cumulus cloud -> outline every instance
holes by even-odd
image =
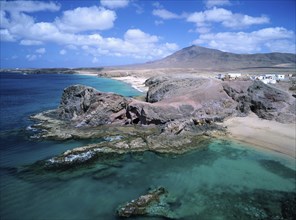
[[[178,19],[182,17],[180,16],[179,15],[169,11],[165,9],[154,9],[152,12],[153,15],[156,16],[157,16],[163,19]]]
[[[45,54],[46,53],[46,49],[44,48],[40,48],[35,51],[35,52],[39,54]]]
[[[3,10],[11,12],[27,12],[29,13],[41,11],[56,11],[60,10],[60,5],[53,2],[33,1],[2,1],[0,2],[1,10]]]
[[[129,4],[129,0],[101,0],[101,5],[108,8],[112,9],[119,8],[123,8],[127,6]]]
[[[105,8],[93,6],[91,7],[81,7],[70,10],[64,11],[60,17],[58,17],[51,22],[38,22],[31,16],[23,11],[30,12],[41,10],[59,10],[58,6],[52,3],[36,5],[35,9],[22,9],[12,12],[7,10],[12,10],[7,4],[5,10],[1,10],[0,16],[4,19],[4,22],[1,21],[1,41],[17,41],[21,45],[27,46],[40,45],[48,43],[54,43],[60,45],[70,50],[77,50],[77,53],[83,53],[98,58],[101,56],[123,56],[147,60],[161,58],[173,52],[178,49],[178,45],[167,42],[163,42],[159,36],[153,35],[136,28],[127,30],[122,37],[105,37],[97,32],[97,30],[105,30],[113,27],[116,16],[115,12]],[[35,50],[33,54],[27,54],[26,59],[31,61],[40,58],[46,52],[45,47]],[[66,50],[62,50],[58,52],[62,55],[66,54]],[[33,2],[28,3],[33,4]]]
[[[1,29],[0,32],[0,37],[1,41],[9,41],[11,42],[16,41],[15,37],[11,34],[9,30],[5,29]]]
[[[266,28],[251,32],[232,32],[212,33],[202,34],[192,43],[199,45],[203,45],[212,48],[217,49],[228,52],[246,53],[250,53],[259,52],[266,47],[274,52],[290,52],[295,53],[295,35],[293,31],[290,31],[282,27],[274,27],[272,28]],[[285,41],[285,44],[279,44]]]
[[[145,33],[139,29],[130,29],[125,33],[124,38],[127,42],[135,43],[138,44],[138,43],[143,44],[143,43],[145,44],[154,43],[158,41],[159,40],[157,36],[153,35],[148,35],[150,34]]]
[[[212,23],[221,23],[223,26],[231,28],[238,28],[238,29],[247,27],[253,25],[264,24],[269,23],[269,18],[265,16],[255,17],[237,13],[233,13],[229,10],[214,7],[214,8],[207,10],[199,12],[196,12],[188,15],[187,20],[189,22],[194,22],[198,27],[207,26],[211,24]]]
[[[228,0],[204,0],[204,2],[207,8],[210,8],[216,6],[220,6],[231,5],[230,1]]]
[[[116,14],[114,11],[110,10],[100,7],[92,6],[94,7],[79,7],[73,10],[68,10],[63,12],[63,16],[56,19],[55,23],[59,29],[63,31],[74,32],[78,32],[92,30],[104,30],[112,28],[114,24],[116,18]]]

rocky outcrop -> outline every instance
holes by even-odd
[[[185,75],[177,75],[173,77],[167,76],[163,76],[153,77],[146,81],[146,85],[149,86],[149,91],[147,92],[146,101],[153,104],[153,106],[169,106],[175,110],[174,117],[169,116],[174,120],[188,118],[196,118],[197,120],[222,121],[223,119],[236,113],[235,109],[236,103],[232,98],[227,95],[219,81],[214,79],[202,78],[191,75]]]
[[[43,162],[44,169],[57,169],[81,165],[103,159],[104,155],[121,154],[128,152],[142,152],[147,150],[159,153],[168,153],[177,154],[201,147],[213,137],[220,136],[226,133],[225,128],[217,124],[230,116],[243,116],[252,111],[261,118],[283,122],[295,122],[295,98],[282,91],[266,85],[258,81],[235,81],[223,82],[213,79],[200,78],[190,75],[178,75],[173,77],[165,76],[153,77],[145,82],[150,87],[145,102],[110,93],[103,93],[89,87],[77,85],[66,88],[63,93],[60,105],[57,109],[37,114],[31,118],[40,122],[33,127],[41,130],[38,137],[59,139],[84,138],[99,138],[100,142],[71,150]],[[111,137],[109,142],[105,137]]]
[[[239,82],[233,81],[223,83],[223,89],[231,98],[237,102],[236,110],[238,111],[238,114],[244,116],[250,111],[254,112],[259,118],[270,120],[274,120],[285,123],[291,123],[295,122],[295,100],[292,96],[285,92],[265,84],[260,81],[243,81]]]
[[[93,88],[80,85],[75,85],[69,87],[65,89],[62,96],[60,105],[56,112],[59,119],[68,120],[75,124],[77,126],[94,126],[113,123],[116,122],[117,119],[124,120],[127,106],[129,101],[128,99],[122,96],[116,94],[99,92]]]

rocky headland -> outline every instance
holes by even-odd
[[[251,112],[255,113],[259,118],[277,121],[283,123],[295,123],[295,98],[289,93],[264,84],[259,81],[222,81],[214,79],[202,78],[191,75],[176,75],[172,76],[156,76],[147,80],[146,84],[149,88],[144,101],[125,97],[112,93],[104,93],[82,85],[73,85],[64,90],[59,107],[56,109],[40,113],[30,117],[37,122],[33,127],[41,130],[37,137],[62,140],[71,139],[99,138],[98,143],[91,144],[70,150],[62,154],[39,163],[46,168],[61,168],[86,163],[104,158],[103,154],[123,154],[129,152],[136,152],[151,151],[161,153],[168,153],[179,154],[203,146],[210,141],[212,137],[223,137],[228,134],[226,127],[221,123],[226,119],[237,116],[242,117],[246,116]]]

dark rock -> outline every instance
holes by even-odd
[[[127,217],[148,216],[157,216],[162,217],[173,218],[174,214],[170,211],[170,206],[167,201],[165,201],[168,193],[166,189],[162,187],[149,191],[147,194],[141,196],[137,199],[127,203],[124,205],[118,208],[117,211],[118,216],[123,217]]]
[[[77,126],[94,126],[112,123],[117,119],[123,120],[125,117],[125,110],[128,104],[128,99],[122,96],[116,94],[110,93],[105,93],[99,92],[93,88],[80,85],[76,85],[68,87],[64,90],[59,108],[57,109],[57,113],[59,118],[65,120],[69,120]]]
[[[245,116],[250,111],[254,112],[258,117],[269,120],[274,120],[285,123],[290,123],[295,121],[295,101],[289,94],[285,92],[265,84],[262,82],[257,80],[255,81],[240,81],[224,82],[223,87],[224,91],[234,100],[237,102],[236,110],[238,111],[238,115]]]

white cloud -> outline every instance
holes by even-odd
[[[36,40],[21,40],[20,43],[20,45],[29,46],[36,45],[40,45],[44,44],[40,41]]]
[[[42,11],[56,11],[60,10],[60,5],[53,2],[32,1],[31,1],[2,1],[0,2],[1,10],[3,10],[11,12],[29,12],[27,13]]]
[[[101,5],[108,8],[112,9],[119,8],[123,8],[127,6],[129,4],[129,0],[101,0]]]
[[[73,32],[78,32],[92,30],[104,30],[109,29],[113,27],[116,16],[116,12],[100,7],[93,6],[91,7],[79,7],[73,10],[64,11],[62,18],[57,18],[55,22],[57,27],[62,31]]]
[[[9,20],[8,20],[6,12],[2,10],[0,10],[0,28],[8,28],[9,26]]]
[[[265,28],[257,31],[249,32],[229,32],[215,33],[201,34],[198,39],[193,42],[194,44],[206,46],[211,48],[218,49],[223,51],[241,53],[249,53],[260,52],[267,48],[272,50],[270,51],[285,52],[295,52],[295,36],[294,32],[281,27],[275,27],[273,28]],[[284,42],[286,43],[279,46],[280,42]],[[274,47],[272,46],[277,43]]]
[[[177,19],[182,17],[178,15],[165,9],[154,9],[152,12],[153,15],[156,16],[157,16],[163,19]]]
[[[5,29],[1,29],[0,32],[0,40],[3,41],[9,41],[11,42],[16,41],[15,37],[11,34],[9,30]]]
[[[212,23],[221,23],[223,26],[231,28],[242,28],[247,27],[253,25],[264,24],[269,23],[269,18],[265,16],[255,17],[250,16],[237,13],[233,13],[230,11],[222,8],[218,8],[214,7],[214,8],[207,10],[199,12],[191,13],[193,14],[188,15],[187,20],[189,22],[193,22],[199,27],[205,26],[209,26]]]
[[[89,55],[98,58],[101,56],[123,56],[147,60],[161,58],[175,51],[179,47],[175,44],[161,41],[159,36],[149,34],[139,29],[128,29],[122,37],[104,37],[97,32],[89,33],[85,31],[103,30],[112,27],[116,16],[116,12],[98,7],[94,6],[87,8],[78,8],[71,10],[65,11],[61,17],[57,18],[52,22],[36,22],[33,17],[20,11],[12,13],[8,16],[4,13],[0,14],[7,20],[7,28],[1,30],[1,40],[17,41],[22,45],[30,46],[33,45],[39,45],[49,43],[53,43],[64,46],[64,49],[75,50],[80,54]],[[42,49],[34,54],[28,54],[25,58],[31,61],[42,57]],[[65,54],[66,50],[60,50],[61,55]]]
[[[44,48],[40,48],[35,51],[35,52],[39,54],[45,54],[46,53],[46,49]]]
[[[145,33],[139,29],[130,29],[125,33],[124,37],[125,41],[138,44],[139,43],[145,43],[143,44],[153,43],[157,42],[159,40],[157,36],[153,35],[148,35],[150,34]]]
[[[230,1],[228,0],[204,0],[204,2],[207,8],[210,8],[216,6],[231,5]]]
[[[64,49],[63,49],[62,50],[61,49],[59,53],[60,55],[64,55],[68,52]]]
[[[270,41],[266,43],[265,42],[265,46],[270,50],[274,52],[281,52],[294,53],[295,55],[296,51],[296,48],[295,41],[283,40],[272,40],[274,41]]]
[[[37,59],[37,56],[34,54],[28,54],[27,56],[26,54],[26,59],[29,61],[33,61]]]

